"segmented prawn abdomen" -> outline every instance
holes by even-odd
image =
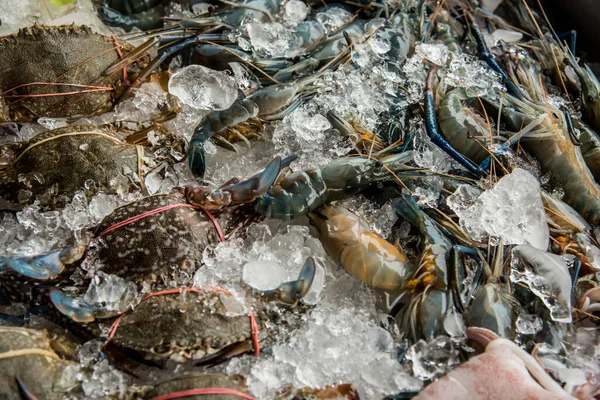
[[[268,218],[285,219],[293,219],[306,214],[320,206],[327,201],[328,188],[322,178],[320,169],[308,169],[310,170],[296,172],[283,179],[279,184],[274,186],[264,195],[259,198],[255,205],[256,211]]]

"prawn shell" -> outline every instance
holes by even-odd
[[[458,88],[453,90],[445,96],[440,107],[439,116],[439,124],[444,136],[450,144],[466,157],[472,161],[478,163],[485,159],[489,154],[485,137],[489,138],[490,134],[487,128],[487,124],[483,118],[465,103],[472,99],[476,96],[468,94],[463,88]]]
[[[400,289],[411,271],[408,258],[394,246],[372,231],[370,227],[356,215],[340,207],[323,206],[315,213],[308,214],[319,231],[321,240],[328,254],[337,261],[347,273],[371,286],[390,291]]]

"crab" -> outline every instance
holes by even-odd
[[[88,26],[61,26],[55,27],[38,25],[19,30],[18,33],[0,38],[0,52],[3,56],[0,60],[0,90],[4,107],[4,115],[0,109],[0,121],[17,121],[26,122],[39,117],[64,118],[95,115],[111,110],[126,86],[127,74],[120,72],[108,75],[102,74],[106,69],[119,61],[121,55],[132,50],[132,46],[119,44],[115,39],[95,33]]]
[[[111,275],[131,281],[139,287],[148,285],[155,290],[161,287],[161,278],[170,273],[193,272],[195,267],[201,265],[202,255],[205,248],[216,244],[225,237],[216,222],[217,218],[224,224],[236,219],[236,209],[225,206],[251,201],[268,189],[276,179],[282,167],[282,160],[276,157],[263,172],[244,181],[231,184],[216,190],[205,188],[183,188],[173,193],[149,196],[116,209],[97,226],[90,241],[32,258],[0,259],[0,286],[11,299],[21,301],[28,300],[32,305],[51,303],[63,314],[75,322],[87,324],[93,328],[97,319],[115,318],[127,310],[108,309],[102,304],[89,304],[70,288],[86,289],[69,278],[71,272],[78,271],[77,263],[86,255],[83,265],[90,277],[96,272]],[[219,298],[212,295],[192,295],[189,299],[173,298],[169,296],[152,298],[139,304],[133,313],[122,315],[123,328],[116,329],[114,342],[152,357],[178,359],[199,358],[222,350],[249,337],[248,315],[237,320],[223,314],[219,317],[213,316]],[[279,288],[261,293],[267,299],[295,305],[309,290],[315,275],[315,262],[310,258],[305,264],[297,281],[283,283]],[[196,319],[177,320],[178,310],[190,308],[195,305],[190,315],[198,315]],[[214,332],[205,325],[206,321],[223,329]],[[147,342],[142,341],[140,333],[152,333]],[[178,324],[187,329],[164,329]],[[207,208],[212,208],[218,217],[212,217]],[[151,323],[154,328],[144,328],[143,323]],[[235,221],[226,232],[232,232]],[[199,209],[198,202],[206,208]],[[238,213],[246,220],[244,212]],[[284,166],[292,160],[284,160]],[[32,297],[24,300],[23,295]],[[243,320],[243,328],[238,325]]]
[[[131,313],[125,314],[114,324],[112,342],[120,346],[141,353],[148,359],[162,359],[169,358],[178,362],[184,362],[190,360],[200,360],[204,362],[250,351],[254,348],[252,342],[253,334],[252,319],[243,311],[243,307],[227,292],[220,290],[202,290],[194,291],[188,290],[181,293],[158,295],[141,302]]]
[[[174,269],[190,268],[201,261],[203,250],[208,246],[217,244],[224,237],[218,226],[225,226],[234,218],[235,208],[224,208],[223,202],[233,205],[253,200],[256,195],[263,193],[273,184],[281,169],[281,158],[276,158],[262,173],[247,180],[215,190],[207,188],[181,188],[170,193],[147,196],[117,208],[100,222],[89,234],[90,238],[66,248],[29,258],[0,258],[0,273],[3,277],[0,286],[11,296],[10,281],[34,280],[38,283],[49,282],[54,285],[64,283],[66,272],[72,272],[74,263],[81,261],[85,252],[84,268],[92,273],[98,271],[133,281],[139,284],[156,281],[159,275]],[[197,203],[208,205],[208,201],[221,204],[222,208],[215,218]],[[90,322],[86,319],[79,322]]]
[[[120,140],[104,128],[85,125],[75,125],[51,130],[40,134],[25,142],[7,144],[0,147],[0,155],[5,163],[0,171],[0,197],[10,202],[28,201],[38,198],[50,189],[53,194],[71,197],[79,190],[83,189],[86,181],[93,180],[99,187],[107,187],[111,179],[120,174],[129,175],[132,181],[137,179],[143,188],[143,177],[142,170],[144,150],[141,146],[128,144]]]
[[[78,364],[71,360],[75,355],[74,349],[70,343],[50,337],[48,331],[13,327],[0,326],[0,379],[0,399],[19,400],[23,398],[62,399],[67,391],[72,388],[72,383],[62,379],[65,369]]]
[[[268,312],[262,303],[256,303],[259,318],[255,317],[254,312],[246,313],[243,306],[227,290],[220,288],[210,288],[204,289],[192,287],[183,289],[174,289],[153,293],[147,296],[131,311],[124,312],[115,319],[110,320],[109,339],[113,344],[140,354],[145,360],[161,360],[170,359],[177,362],[198,361],[198,365],[212,365],[237,355],[253,351],[257,355],[260,349],[258,340],[259,320],[269,319]],[[313,259],[309,258],[304,265],[297,280],[283,283],[275,289],[259,293],[264,301],[276,301],[294,307],[310,290],[315,274],[315,264]],[[53,290],[50,295],[51,300],[61,312],[76,320],[99,318],[108,314],[103,314],[102,308],[83,304],[59,290]]]
[[[224,395],[229,394],[237,398],[254,399],[249,394],[244,376],[238,375],[226,375],[214,373],[193,373],[182,375],[172,379],[162,382],[157,385],[147,394],[147,398],[156,400],[174,398],[168,396],[183,395],[184,392],[187,396],[199,395]]]

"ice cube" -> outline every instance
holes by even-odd
[[[42,118],[38,118],[37,122],[44,127],[50,130],[55,129],[69,125],[67,119],[63,118],[54,118],[40,117]]]
[[[277,288],[281,283],[285,282],[286,276],[286,271],[279,263],[271,261],[254,261],[244,265],[243,270],[243,279],[248,285],[258,290],[264,291],[265,290],[271,290]]]
[[[212,70],[203,66],[197,65],[190,65],[179,70],[170,77],[168,85],[169,92],[179,98],[181,102],[196,109],[212,111],[228,109],[235,101],[238,95],[237,88],[237,84],[234,78],[226,72]]]
[[[121,203],[116,195],[108,195],[104,193],[99,193],[92,198],[89,204],[89,211],[92,216],[96,222],[100,222],[103,218],[113,212]]]
[[[453,346],[450,338],[443,336],[439,336],[428,343],[423,340],[420,340],[408,349],[406,358],[412,362],[412,368],[415,376],[423,380],[428,380],[445,374],[450,371],[453,367],[459,364],[459,353]]]
[[[525,284],[544,304],[550,312],[551,319],[558,322],[568,323],[572,322],[571,309],[571,278],[566,263],[562,257],[545,252],[526,244],[514,247],[512,251],[513,257],[513,263],[510,274],[511,282]]]
[[[96,304],[101,305],[106,311],[124,311],[131,306],[137,301],[137,290],[136,286],[133,282],[120,278],[117,275],[105,274],[99,271],[90,284],[84,296],[84,301],[91,305]]]
[[[529,335],[533,335],[541,331],[543,327],[542,319],[537,315],[523,313],[518,316],[516,323],[516,329],[518,333],[523,334]]]
[[[286,25],[291,27],[295,27],[307,17],[308,13],[308,9],[307,5],[303,2],[298,0],[290,0],[285,4],[284,11],[283,20]]]
[[[251,23],[247,25],[248,33],[253,50],[261,57],[284,57],[289,58],[300,54],[302,39],[292,30],[277,22],[270,23]]]
[[[350,20],[353,14],[341,7],[337,7],[333,6],[326,9],[326,11],[317,13],[316,19],[320,24],[324,26],[328,33],[340,27]]]
[[[516,244],[527,243],[541,250],[546,250],[549,242],[549,231],[545,212],[541,198],[540,184],[534,176],[522,169],[516,168],[512,173],[505,176],[491,189],[486,191],[477,199],[473,205],[465,209],[459,205],[454,210],[460,218],[460,223],[463,228],[474,240],[485,240],[488,235],[503,238],[507,244]],[[458,195],[450,200],[449,206],[455,205],[460,201],[460,197],[472,196],[462,189]]]

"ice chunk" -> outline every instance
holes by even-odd
[[[240,63],[236,62],[230,62],[229,65],[233,73],[239,88],[243,93],[248,94],[260,88],[260,84],[257,79],[246,66]]]
[[[420,340],[408,349],[406,358],[412,362],[412,368],[415,376],[423,380],[429,380],[446,374],[454,367],[460,363],[458,351],[454,348],[450,339],[445,336],[439,336],[428,343],[423,340]]]
[[[336,131],[331,130],[331,125],[324,115],[313,108],[301,107],[292,114],[276,125],[273,134],[273,142],[278,153],[287,154],[293,153],[298,154],[299,158],[294,164],[295,168],[305,168],[323,165],[347,153],[351,148],[351,142]]]
[[[586,256],[597,271],[600,271],[600,249],[594,244],[592,242],[589,235],[585,233],[579,233],[575,235],[576,241],[584,252]]]
[[[503,1],[504,0],[482,0],[481,3],[481,7],[487,11],[488,11],[493,13],[496,9]]]
[[[422,59],[439,66],[444,66],[449,59],[450,53],[447,46],[443,44],[437,43],[424,43],[416,46],[415,50],[416,54]]]
[[[76,376],[81,382],[81,387],[85,394],[86,398],[99,399],[109,397],[124,397],[127,386],[131,381],[126,375],[115,369],[107,359],[102,357],[102,349],[104,342],[100,340],[93,340],[82,345],[78,352],[80,364],[80,371]]]
[[[350,20],[352,14],[348,11],[343,8],[332,6],[334,7],[329,7],[326,11],[317,13],[316,20],[329,32],[330,32],[340,27]]]
[[[462,190],[456,195],[450,195],[448,205],[459,215],[461,227],[475,240],[483,240],[489,235],[503,238],[507,244],[516,244],[527,243],[541,250],[547,250],[549,239],[549,231],[546,216],[541,198],[541,192],[539,183],[535,177],[525,170],[517,168],[510,174],[505,176],[491,189],[486,191],[469,207],[461,206],[461,197],[472,196],[473,192],[467,193],[466,189]]]
[[[283,18],[285,25],[292,27],[296,26],[301,22],[305,20],[308,14],[308,9],[307,5],[303,2],[298,0],[290,0],[285,4]]]
[[[50,130],[66,126],[68,125],[67,119],[63,118],[50,118],[42,117],[37,120],[38,123],[44,127]]]
[[[453,338],[461,338],[465,337],[465,331],[466,333],[465,325],[462,314],[459,313],[454,310],[450,310],[444,317],[443,324],[444,330]]]
[[[275,289],[282,283],[286,281],[286,271],[279,263],[271,261],[254,261],[244,265],[243,272],[243,279],[247,284],[256,289],[261,291]]]
[[[277,391],[288,383],[297,388],[308,387],[324,387],[333,383],[350,382],[359,392],[361,398],[376,398],[406,390],[419,390],[423,383],[406,374],[394,357],[395,349],[393,339],[387,331],[379,327],[356,309],[348,308],[341,308],[334,310],[316,310],[305,328],[294,333],[289,342],[281,342],[274,346],[273,351],[274,358],[261,361],[253,366],[249,379],[249,388],[259,398],[263,399],[273,398]]]
[[[88,203],[85,195],[83,192],[79,192],[74,195],[72,202],[65,207],[62,212],[62,217],[69,229],[74,230],[80,230],[92,225],[93,223],[88,212]]]
[[[111,213],[122,203],[117,196],[113,195],[108,195],[104,193],[99,193],[92,198],[89,204],[89,211],[92,216],[96,222],[100,222],[103,218]]]
[[[468,54],[464,53],[457,54],[451,53],[447,73],[443,79],[450,86],[466,88],[470,93],[474,93],[480,96],[486,95],[497,96],[497,93],[505,90],[503,85],[500,80],[500,76],[496,73],[484,62]]]
[[[293,57],[299,54],[303,40],[292,30],[279,23],[274,22],[272,23],[252,23],[247,25],[248,33],[253,50],[260,56],[265,57],[284,57],[288,58]]]
[[[517,332],[521,334],[532,335],[537,333],[541,331],[543,327],[542,319],[537,315],[533,314],[527,314],[523,313],[518,316],[516,323],[516,328]]]
[[[181,102],[196,109],[205,110],[223,110],[227,109],[234,103],[237,98],[237,85],[235,80],[232,76],[225,72],[212,70],[203,66],[197,65],[190,65],[179,70],[170,77],[168,85],[169,92],[179,98]]]
[[[391,201],[388,202],[382,207],[371,201],[362,195],[353,196],[341,202],[341,206],[348,209],[368,222],[371,227],[380,235],[384,238],[390,237],[392,233],[392,228],[398,219],[398,215],[393,209],[391,205]]]
[[[84,301],[89,304],[93,305],[95,304],[100,305],[107,311],[124,311],[135,303],[137,299],[137,290],[136,286],[133,282],[120,278],[117,275],[105,274],[99,271],[92,281],[84,296]]]
[[[453,194],[447,197],[446,201],[448,206],[459,216],[464,215],[470,207],[474,206],[477,200],[483,191],[474,186],[470,185],[460,185]]]
[[[272,232],[270,226],[266,223],[256,225],[250,233],[247,241],[233,240],[218,244],[215,249],[205,251],[204,258],[205,267],[197,271],[194,278],[194,285],[200,287],[208,285],[214,286],[227,284],[228,289],[234,284],[244,291],[249,286],[261,291],[275,289],[282,283],[297,280],[302,267],[308,257],[314,257],[317,267],[314,281],[307,295],[303,301],[314,305],[320,300],[325,278],[322,260],[317,258],[325,255],[322,245],[309,234],[309,227],[300,225],[283,225]]]
[[[507,43],[515,43],[521,40],[523,36],[523,34],[519,32],[512,30],[500,29],[496,29],[492,35],[494,39],[494,46],[501,40]]]
[[[571,279],[566,263],[562,257],[539,250],[529,245],[519,245],[512,249],[513,263],[510,275],[511,282],[526,284],[535,295],[539,297],[550,312],[552,320],[569,324],[572,320],[571,311]]]

